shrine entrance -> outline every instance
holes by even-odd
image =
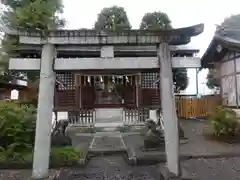
[[[115,126],[122,125],[123,121],[123,109],[126,107],[137,107],[138,91],[137,87],[139,83],[138,81],[138,77],[136,74],[132,75],[126,75],[120,74],[122,75],[81,75],[81,79],[80,98],[80,108],[94,108],[96,113],[96,121],[95,125],[98,125],[98,123],[102,123],[102,126],[111,125]]]
[[[128,107],[136,107],[137,105],[137,100],[136,102],[137,96],[136,90],[137,84],[138,84],[136,75],[127,75],[129,76],[121,75],[114,76],[112,75],[91,75],[87,76],[85,75],[80,77],[82,81],[81,83],[80,102],[80,107],[87,108],[122,108],[127,106]]]

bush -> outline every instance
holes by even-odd
[[[30,164],[32,163],[35,134],[36,124],[36,108],[28,104],[28,105],[13,101],[0,101],[0,164]],[[71,147],[55,147],[51,149],[50,160],[51,163],[57,165],[63,165],[68,164],[77,163],[79,159],[84,155],[80,150],[75,149]],[[59,146],[72,144],[68,142],[71,141],[67,136],[64,140],[63,135],[55,137],[62,139]]]
[[[76,163],[83,157],[83,152],[79,150],[72,147],[64,147],[60,148],[53,148],[51,149],[50,158],[50,164],[59,166],[64,165]],[[0,151],[0,164],[32,164],[33,160],[33,154],[32,152],[18,153],[14,153],[15,156],[9,156],[7,152],[5,151]]]
[[[37,100],[33,99],[31,100],[25,100],[15,101],[21,105],[25,105],[31,107],[37,108],[38,103]]]
[[[35,136],[36,118],[36,109],[30,106],[21,105],[17,103],[10,101],[0,101],[0,148],[1,146],[0,152],[5,151],[8,155],[9,156],[14,156],[14,153],[22,153],[26,151],[31,151],[31,149],[33,149],[34,140]]]
[[[50,160],[51,164],[63,165],[66,164],[75,163],[79,161],[79,159],[83,157],[83,152],[75,148],[71,147],[62,147],[60,148],[52,148],[51,154],[50,156]]]
[[[236,131],[237,133],[238,125],[238,120],[236,112],[235,112],[231,109],[221,106],[219,106],[210,114],[208,118],[210,121],[212,129],[214,135],[218,136],[223,135],[235,135]]]

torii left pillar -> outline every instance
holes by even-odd
[[[54,92],[56,76],[55,72],[53,70],[53,66],[55,55],[55,49],[54,45],[50,44],[44,44],[42,48],[42,52],[40,70],[40,83],[39,87],[38,106],[37,120],[36,127],[35,144],[34,151],[33,168],[32,179],[42,179],[48,177],[49,166],[49,162],[51,146],[51,138],[52,116],[52,110],[54,99]]]

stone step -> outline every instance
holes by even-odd
[[[98,131],[98,128],[96,128],[96,132],[114,132],[116,131],[116,127],[103,127]]]
[[[121,132],[117,131],[103,131],[105,132],[102,131],[100,132],[96,132],[94,135],[94,137],[107,137],[105,136],[110,137],[122,137]]]
[[[123,126],[123,122],[119,121],[121,122],[97,122],[93,125],[96,127],[114,127],[112,128],[116,127],[115,128],[119,126]]]

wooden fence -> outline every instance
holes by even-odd
[[[221,104],[221,97],[218,95],[207,95],[199,98],[196,96],[176,96],[176,103],[177,113],[179,118],[188,118],[205,117],[217,106]]]

